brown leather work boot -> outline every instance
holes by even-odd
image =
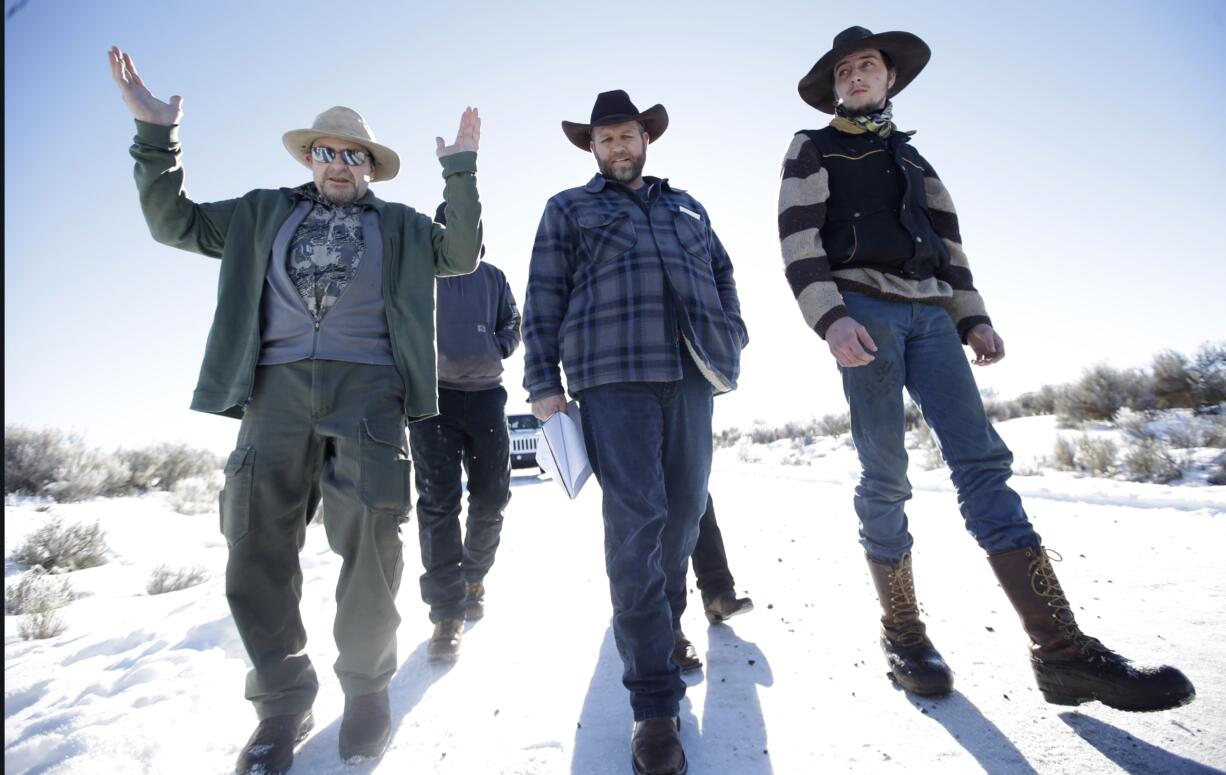
[[[1020,549],[989,556],[991,566],[1031,640],[1031,662],[1040,691],[1048,703],[1074,706],[1094,699],[1114,708],[1127,711],[1150,711],[1167,709],[1190,703],[1195,697],[1194,687],[1182,672],[1171,666],[1139,666],[1109,649],[1096,639],[1084,634],[1077,624],[1071,607],[1054,572],[1048,551],[1042,547]]]
[[[927,696],[939,696],[949,694],[952,690],[953,680],[951,671],[926,634],[926,628],[920,618],[914,585],[911,554],[907,552],[896,565],[881,563],[866,557],[882,610],[880,644],[889,668],[889,676],[904,689],[918,695]]]
[[[436,624],[430,641],[427,648],[427,657],[429,663],[455,662],[459,655],[459,651],[464,621],[459,619],[444,619]]]
[[[672,658],[678,665],[683,673],[702,669],[702,663],[692,642],[679,629],[674,631],[674,648],[672,654]]]
[[[720,623],[734,616],[752,611],[754,607],[753,602],[750,597],[737,598],[733,589],[727,589],[710,596],[703,594],[704,611],[707,619],[712,624]]]
[[[687,775],[688,765],[680,739],[679,730],[679,719],[674,717],[647,720],[635,723],[631,741],[633,770],[638,775]]]
[[[484,614],[484,599],[485,589],[482,581],[469,581],[465,583],[466,595],[466,602],[465,617],[467,621],[475,621],[481,619]]]

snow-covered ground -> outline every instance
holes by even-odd
[[[1226,577],[1220,560],[1226,541],[1226,490],[1191,478],[1171,486],[1092,478],[1040,469],[1035,461],[1050,454],[1055,431],[1050,418],[1025,418],[998,425],[1018,457],[1018,470],[1043,473],[1013,478],[1045,543],[1064,556],[1056,568],[1085,630],[1136,661],[1165,661],[1183,668],[1199,691],[1192,705],[1162,713],[1128,714],[1092,704],[1075,709],[1044,704],[1028,668],[1025,637],[980,552],[962,527],[945,471],[912,466],[916,580],[932,638],[955,671],[955,693],[939,700],[911,697],[890,684],[877,645],[877,605],[859,547],[850,495],[857,471],[854,453],[842,439],[823,439],[799,450],[791,441],[718,451],[711,485],[737,585],[755,599],[755,612],[709,628],[694,592],[684,622],[706,665],[682,704],[683,737],[694,774],[837,773],[1183,773],[1226,768]],[[343,698],[329,669],[336,656],[330,633],[338,566],[321,529],[311,528],[302,558],[308,650],[322,678],[314,732],[298,750],[293,773],[628,774],[631,718],[611,635],[601,539],[600,492],[594,480],[570,503],[552,481],[517,475],[496,566],[488,578],[487,617],[466,627],[460,662],[447,669],[425,664],[425,642],[431,631],[415,582],[417,548],[413,522],[405,535],[408,566],[400,596],[400,669],[392,684],[393,739],[380,761],[344,766],[335,753]],[[214,513],[183,517],[157,495],[63,505],[14,502],[5,507],[5,555],[31,530],[54,516],[103,524],[116,559],[103,566],[67,575],[77,598],[61,612],[68,630],[46,641],[21,641],[16,616],[5,619],[5,773],[227,773],[256,720],[241,694],[246,661],[221,593],[225,550]],[[154,597],[143,591],[154,566],[206,566],[211,578],[198,587]],[[6,564],[6,586],[21,572]]]

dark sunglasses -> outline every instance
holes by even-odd
[[[358,166],[364,163],[368,157],[367,151],[344,149],[339,152],[343,163],[348,166]],[[330,147],[322,146],[313,146],[311,150],[312,156],[315,161],[322,164],[329,164],[335,159],[338,152]]]

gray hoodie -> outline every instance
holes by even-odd
[[[501,386],[502,360],[510,356],[520,343],[520,314],[503,272],[486,261],[482,261],[474,273],[437,279],[436,323],[438,355],[438,383],[440,388],[470,391],[490,389]]]

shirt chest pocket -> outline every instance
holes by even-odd
[[[592,261],[599,262],[610,260],[630,251],[636,244],[636,234],[634,225],[627,214],[615,212],[587,213],[579,216],[578,221],[584,245]]]
[[[710,249],[711,237],[709,228],[703,221],[680,210],[673,211],[673,219],[676,233],[679,241],[685,251],[697,258],[708,263],[712,260]]]

